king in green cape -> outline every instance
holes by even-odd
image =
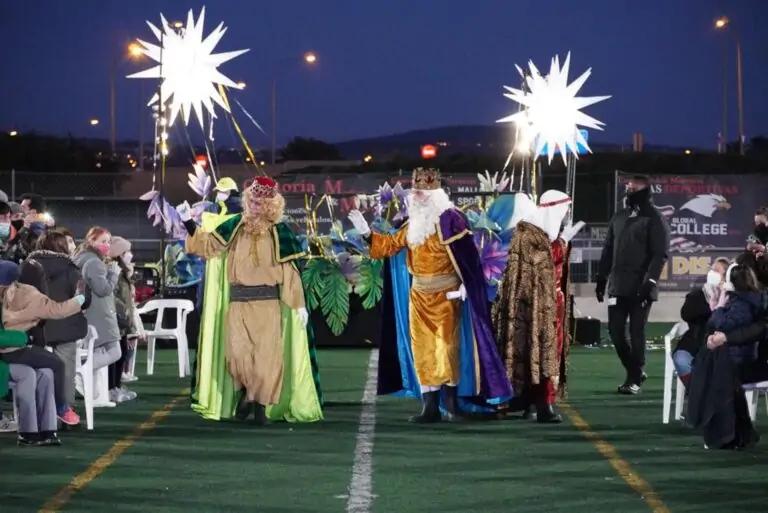
[[[193,408],[205,418],[216,420],[236,418],[244,420],[253,414],[257,423],[264,424],[271,420],[284,420],[290,422],[314,422],[322,419],[322,400],[314,348],[299,270],[297,264],[304,254],[295,236],[287,225],[281,222],[285,204],[275,181],[266,177],[258,177],[242,191],[243,213],[204,218],[204,226],[199,229],[191,218],[190,206],[186,203],[176,207],[187,229],[186,251],[206,259],[205,289],[197,356],[196,387],[193,393]]]

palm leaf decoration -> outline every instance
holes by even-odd
[[[347,324],[349,315],[349,284],[343,273],[339,261],[322,258],[313,258],[308,261],[302,273],[302,281],[304,285],[307,304],[310,309],[315,309],[319,307],[331,332],[337,336],[343,332]]]
[[[384,261],[365,258],[360,263],[358,267],[358,279],[355,286],[355,293],[362,298],[362,304],[365,309],[371,309],[381,300],[383,292],[383,276],[382,274]]]

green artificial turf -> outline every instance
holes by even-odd
[[[69,500],[62,512],[203,512],[345,512],[369,353],[364,350],[321,350],[319,356],[327,402],[325,422],[308,425],[278,424],[263,428],[234,423],[218,423],[199,419],[184,400],[170,415],[135,441],[113,464]],[[414,400],[381,398],[377,404],[373,458],[373,505],[376,512],[640,512],[652,511],[573,425],[542,426],[519,419],[426,427],[407,424],[407,417],[420,409]],[[766,511],[764,481],[768,471],[768,459],[762,445],[749,452],[704,451],[700,438],[677,424],[661,425],[662,351],[649,351],[649,380],[641,396],[621,397],[614,393],[623,375],[612,349],[573,349],[569,404],[651,485],[673,512]],[[13,435],[0,435],[0,513],[36,512],[54,493],[181,392],[189,383],[175,376],[175,351],[161,351],[155,377],[142,376],[134,387],[140,399],[109,410],[97,409],[95,432],[62,433],[65,445],[59,448],[16,448]]]

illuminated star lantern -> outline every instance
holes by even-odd
[[[237,84],[217,70],[218,66],[248,51],[247,49],[215,54],[212,52],[227,30],[222,23],[204,39],[203,26],[205,15],[204,6],[196,23],[191,9],[188,14],[186,26],[177,32],[168,23],[161,13],[162,31],[151,23],[147,22],[154,35],[160,42],[160,46],[140,40],[141,52],[159,64],[154,67],[128,76],[128,78],[141,78],[162,79],[160,103],[165,106],[170,98],[170,114],[167,124],[172,125],[181,110],[185,125],[189,123],[190,111],[194,111],[199,122],[203,127],[203,106],[213,118],[216,118],[213,102],[229,113],[228,107],[214,85],[236,88]],[[158,94],[154,94],[148,105],[152,105],[158,102]]]
[[[576,95],[591,74],[591,67],[572,83],[568,84],[568,76],[570,64],[570,52],[561,67],[557,55],[552,60],[548,76],[544,77],[532,62],[529,62],[530,75],[524,74],[522,69],[516,67],[528,86],[528,91],[505,86],[507,92],[504,96],[518,102],[524,108],[519,112],[496,121],[517,123],[527,140],[535,141],[535,156],[540,156],[546,145],[548,159],[551,164],[555,152],[559,150],[564,162],[569,152],[578,157],[578,145],[591,152],[587,142],[580,132],[578,127],[583,127],[601,130],[604,124],[596,119],[583,113],[581,109],[609,98],[611,96],[581,97]]]

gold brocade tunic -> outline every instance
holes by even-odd
[[[247,398],[263,405],[275,404],[279,402],[283,378],[284,365],[281,310],[279,300],[259,300],[244,302],[231,302],[226,315],[226,357],[228,369],[237,386],[242,385],[246,390]],[[260,286],[280,286],[280,300],[293,309],[305,308],[304,296],[299,273],[292,263],[277,263],[275,258],[277,243],[271,231],[258,236],[251,235],[241,228],[226,246],[214,236],[199,229],[186,240],[186,251],[207,259],[220,255],[226,251],[227,277],[230,285]]]
[[[461,300],[448,300],[446,294],[459,288],[461,283],[446,245],[436,231],[422,245],[407,248],[407,265],[409,273],[414,277],[410,292],[409,315],[409,328],[415,368],[421,386],[438,387],[444,385],[457,386],[460,375],[460,356],[459,333],[461,309]],[[392,257],[407,245],[407,224],[394,234],[371,233],[370,257],[374,259]]]

